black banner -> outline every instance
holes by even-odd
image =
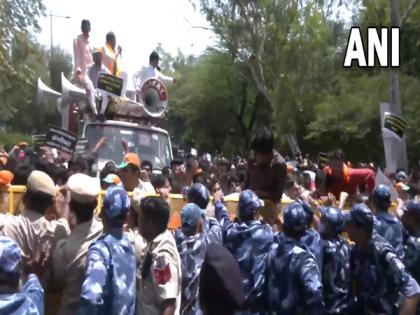
[[[36,152],[40,147],[41,147],[46,145],[46,135],[33,135],[32,137],[33,147]]]
[[[115,76],[109,74],[101,73],[99,74],[98,85],[98,89],[102,90],[109,93],[113,94],[117,96],[121,96],[122,92],[123,84],[123,79],[119,78]]]
[[[49,127],[46,138],[46,145],[52,148],[55,148],[69,155],[73,155],[76,147],[77,141],[77,136],[71,133],[66,130],[56,127]]]
[[[75,150],[75,154],[83,155],[86,154],[88,147],[88,140],[83,138],[81,140],[80,138],[77,142]]]
[[[389,112],[385,112],[384,115],[384,127],[397,135],[401,138],[404,136],[405,131],[407,127],[407,124],[404,119],[397,115]]]

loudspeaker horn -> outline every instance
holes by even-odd
[[[58,100],[62,95],[62,94],[52,89],[45,84],[41,79],[42,78],[38,78],[37,83],[37,96],[36,100],[37,104],[39,104],[43,103],[47,100]]]
[[[144,82],[141,88],[140,93],[141,99],[143,104],[144,110],[149,116],[154,117],[158,117],[162,116],[165,111],[166,111],[168,99],[168,95],[166,87],[163,82],[155,78],[150,78]]]
[[[83,99],[87,97],[86,94],[86,90],[78,87],[70,82],[64,75],[62,72],[61,74],[62,94],[65,99],[75,99],[75,100],[79,99]]]

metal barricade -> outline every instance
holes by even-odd
[[[14,214],[19,214],[23,209],[22,199],[23,195],[26,191],[26,186],[12,186],[12,185],[0,190],[0,212]],[[169,194],[169,204],[171,211],[170,220],[168,226],[171,229],[175,229],[181,226],[180,214],[182,209],[186,202],[184,196],[180,194]],[[273,216],[281,216],[283,208],[291,201],[285,201],[279,205],[275,205],[270,202],[266,202],[266,206],[260,213],[269,221],[273,220]],[[237,216],[237,210],[239,194],[225,197],[224,202],[229,214],[232,219]],[[102,206],[102,202],[105,191],[101,191],[98,197],[98,207],[95,214],[99,214]],[[214,214],[214,208],[210,202],[208,209],[209,214]],[[129,197],[133,196],[133,192],[128,192]]]

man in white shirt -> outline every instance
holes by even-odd
[[[106,33],[106,44],[102,48],[102,60],[103,64],[107,67],[110,73],[119,77],[120,77],[121,73],[121,65],[122,53],[122,49],[120,45],[116,46],[116,35],[112,32]]]
[[[160,71],[159,62],[160,58],[157,52],[153,51],[149,57],[149,66],[143,66],[141,70],[136,72],[133,77],[134,83],[136,90],[140,90],[142,86],[145,81],[151,78],[155,78],[160,80],[166,85],[170,84],[175,83],[175,79],[171,77],[163,75]]]
[[[89,20],[82,20],[81,28],[82,32],[73,42],[74,56],[74,72],[75,76],[77,75],[81,75],[83,76],[86,72],[88,66],[92,64],[93,61],[89,41],[89,35],[91,28]]]

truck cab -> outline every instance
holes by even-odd
[[[124,139],[127,142],[129,151],[135,153],[140,157],[141,161],[151,161],[155,173],[160,173],[163,168],[170,165],[172,158],[172,150],[170,138],[167,131],[158,127],[142,125],[137,123],[121,121],[108,120],[104,122],[92,122],[85,125],[83,131],[83,137],[88,140],[88,151],[92,150],[103,136],[108,140],[97,152],[97,165],[94,165],[94,170],[100,171],[108,161],[114,161],[117,165],[122,161],[124,154],[124,149],[122,143]]]

